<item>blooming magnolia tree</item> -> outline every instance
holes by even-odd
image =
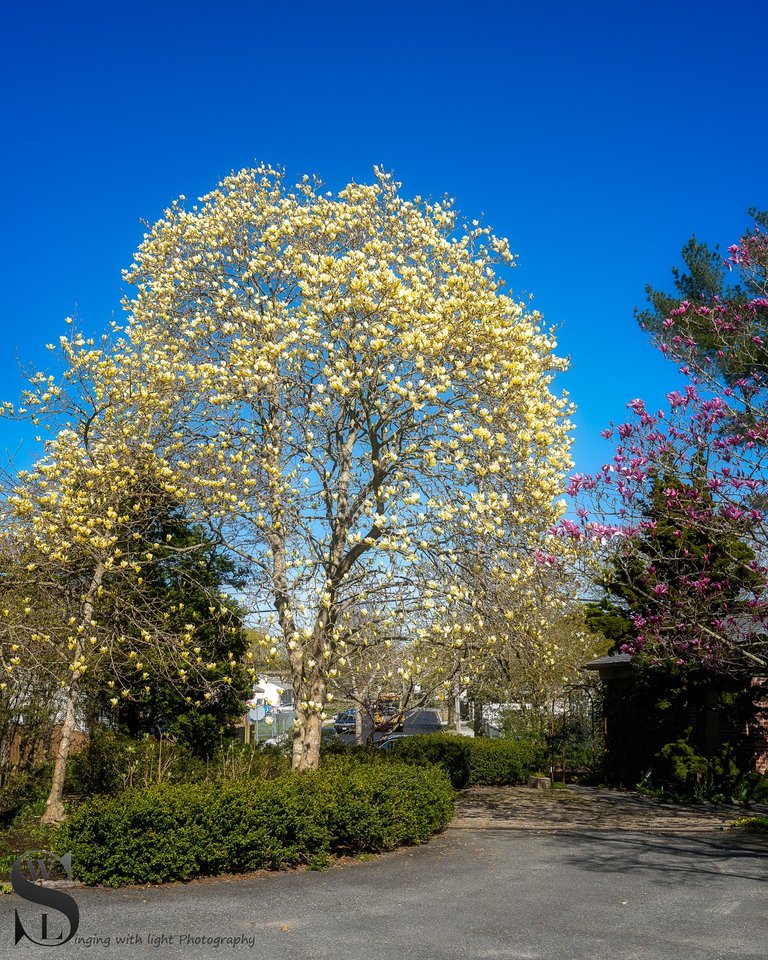
[[[583,681],[583,666],[589,660],[606,652],[607,646],[605,639],[588,630],[584,620],[584,606],[572,593],[571,568],[564,565],[557,572],[550,569],[539,570],[523,589],[525,603],[512,597],[489,622],[494,623],[503,641],[494,644],[492,656],[488,658],[474,686],[480,688],[484,685],[494,691],[497,700],[500,690],[505,700],[518,702],[522,709],[540,713],[568,688]],[[499,623],[500,613],[507,622],[503,626]],[[513,615],[506,618],[507,610]]]
[[[61,339],[66,371],[60,383],[44,375],[35,376],[19,411],[6,404],[5,412],[31,416],[38,425],[51,428],[53,436],[33,468],[9,479],[2,505],[0,604],[0,659],[5,675],[0,687],[4,697],[15,691],[17,675],[33,673],[53,679],[59,691],[54,706],[59,734],[52,784],[44,820],[55,823],[63,819],[62,790],[85,680],[97,671],[114,679],[107,680],[113,707],[130,694],[129,684],[119,682],[127,661],[149,694],[147,662],[182,687],[190,675],[216,676],[201,696],[215,696],[217,685],[229,683],[234,665],[203,664],[195,652],[194,623],[177,630],[156,594],[143,590],[143,577],[171,547],[156,541],[157,518],[184,495],[161,455],[174,398],[156,385],[152,394],[144,381],[122,376],[119,343],[114,351],[87,343],[77,336]],[[222,600],[212,596],[212,616]]]
[[[554,338],[540,327],[540,318],[507,295],[497,270],[513,264],[507,243],[476,223],[460,231],[451,204],[402,199],[395,181],[379,170],[372,185],[351,184],[334,196],[307,178],[290,190],[276,171],[262,167],[233,174],[190,210],[176,202],[148,233],[127,276],[135,291],[126,304],[131,352],[171,381],[184,411],[167,454],[185,487],[189,508],[242,560],[251,565],[255,605],[270,617],[290,660],[296,704],[293,763],[301,770],[318,764],[322,711],[329,698],[329,684],[362,644],[398,643],[403,650],[398,679],[409,683],[441,659],[453,673],[455,652],[473,643],[483,604],[472,588],[471,569],[492,556],[500,578],[531,556],[560,512],[556,502],[569,461],[568,401],[552,392],[553,377],[565,364],[554,356]]]
[[[677,296],[648,291],[653,309],[639,316],[643,325],[651,329],[662,352],[677,362],[686,381],[683,387],[667,394],[668,408],[653,412],[639,398],[629,403],[629,420],[604,432],[616,445],[614,456],[595,477],[572,477],[570,492],[580,498],[577,521],[563,521],[559,532],[568,539],[586,537],[602,542],[609,557],[609,572],[602,583],[632,621],[625,631],[623,649],[648,656],[651,660],[734,671],[763,672],[768,664],[768,569],[766,515],[768,471],[768,418],[764,337],[768,308],[768,241],[764,232],[765,216],[759,215],[757,226],[732,246],[726,259],[693,240],[683,251],[689,273],[675,272]]]

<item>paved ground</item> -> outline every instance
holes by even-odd
[[[578,830],[626,830],[665,834],[704,833],[719,830],[744,813],[740,808],[729,805],[681,805],[661,802],[657,799],[623,791],[602,790],[590,787],[571,786],[566,790],[535,791],[526,787],[478,787],[464,791],[457,805],[457,817],[453,826],[473,829]],[[768,814],[768,807],[758,805],[753,811]]]
[[[482,958],[554,960],[764,960],[768,954],[768,849],[722,832],[669,835],[571,827],[536,825],[536,830],[467,826],[470,794],[455,825],[428,845],[318,873],[302,872],[203,882],[157,889],[73,890],[81,909],[80,941],[56,948],[55,958],[207,958],[250,957],[268,960],[478,960]],[[0,956],[45,956],[46,947],[12,945],[14,906],[29,923],[36,909],[11,896],[0,899]],[[237,946],[216,941],[227,937],[246,939]],[[185,935],[208,938],[208,944],[181,940]],[[569,801],[529,799],[531,804],[557,804]],[[154,946],[161,934],[173,939]],[[141,938],[142,943],[125,944],[129,937]],[[568,807],[577,815],[576,800]]]

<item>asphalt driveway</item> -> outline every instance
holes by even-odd
[[[761,958],[768,956],[768,852],[765,847],[739,846],[739,841],[723,833],[670,836],[602,831],[529,832],[522,830],[456,827],[423,847],[402,850],[373,861],[336,867],[324,873],[298,872],[210,881],[152,889],[74,890],[82,918],[76,940],[55,948],[13,943],[13,909],[18,906],[24,922],[40,911],[11,895],[0,900],[0,955],[95,958],[229,958],[368,960],[470,960],[485,958],[540,960],[664,960]]]

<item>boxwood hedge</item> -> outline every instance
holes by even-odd
[[[437,764],[447,772],[455,789],[476,785],[507,785],[524,783],[531,774],[543,768],[547,761],[545,749],[529,741],[515,741],[480,737],[476,738],[444,734],[431,734],[419,736],[404,737],[395,741],[390,752],[394,760],[415,764]]]
[[[160,785],[142,790],[129,790],[116,797],[93,797],[71,812],[60,842],[63,850],[71,850],[74,877],[90,885],[150,884],[223,873],[303,864],[323,866],[331,854],[384,851],[401,845],[421,843],[446,826],[453,814],[453,790],[443,769],[396,762],[363,763],[331,757],[320,771],[288,774],[271,780],[225,781],[180,785]]]

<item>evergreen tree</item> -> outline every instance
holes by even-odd
[[[650,332],[665,352],[674,359],[687,361],[705,381],[716,381],[719,387],[744,389],[744,381],[748,381],[751,388],[748,393],[764,388],[768,366],[768,213],[751,208],[749,212],[756,225],[728,249],[728,256],[724,259],[717,246],[712,248],[692,237],[681,251],[685,269],[673,268],[674,293],[667,293],[646,287],[650,309],[636,310],[635,315],[642,327]]]
[[[206,540],[200,529],[190,525],[178,511],[157,518],[154,535],[157,552],[152,565],[142,567],[140,588],[144,597],[152,597],[165,627],[183,634],[188,624],[195,626],[190,653],[198,665],[204,664],[206,678],[215,679],[231,674],[234,682],[218,685],[212,696],[194,671],[171,678],[163,663],[152,657],[150,647],[138,670],[135,656],[111,665],[112,688],[104,676],[91,678],[91,704],[96,712],[113,718],[117,726],[132,736],[165,733],[177,739],[199,756],[208,756],[223,737],[231,735],[233,722],[244,713],[244,703],[250,692],[250,679],[243,662],[249,643],[243,621],[243,612],[230,593],[244,585],[243,575],[231,559]],[[119,597],[115,600],[113,614],[119,622],[124,614]],[[122,691],[118,708],[109,706],[116,687]],[[127,607],[131,598],[123,597]]]

